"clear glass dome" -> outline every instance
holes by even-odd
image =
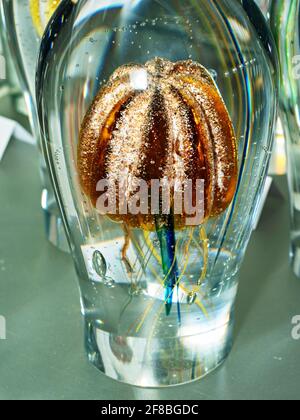
[[[80,284],[83,314],[85,319],[87,352],[90,360],[109,376],[135,385],[150,386],[177,384],[204,376],[219,365],[225,358],[231,348],[234,303],[237,291],[239,271],[251,233],[256,209],[264,182],[269,161],[276,110],[275,62],[272,57],[269,33],[262,16],[258,33],[239,1],[225,0],[214,1],[136,0],[116,0],[102,1],[82,0],[76,3],[64,1],[46,33],[42,44],[37,81],[38,104],[44,145],[68,231]],[[204,217],[197,226],[182,226],[172,214],[165,220],[158,214],[151,226],[141,222],[139,215],[131,215],[131,221],[119,214],[115,217],[101,215],[95,207],[95,186],[99,173],[124,175],[124,179],[134,175],[137,167],[147,181],[155,176],[161,178],[162,167],[175,177],[187,167],[199,170],[199,160],[193,155],[186,158],[189,145],[194,142],[205,161],[203,176],[205,183]],[[127,88],[140,99],[129,103],[125,100]],[[196,124],[198,130],[193,138],[190,134],[191,126],[185,123],[187,116],[190,123]],[[175,88],[180,91],[184,101],[170,99]],[[178,152],[176,138],[186,145]],[[209,193],[220,206],[210,205]],[[160,99],[147,100],[159,90]],[[175,164],[179,155],[187,165]]]

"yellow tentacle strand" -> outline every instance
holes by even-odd
[[[200,238],[202,245],[201,250],[203,254],[203,267],[201,275],[197,283],[197,285],[192,291],[193,294],[199,292],[199,288],[205,278],[207,273],[208,263],[208,240],[205,228],[203,226],[200,230]],[[188,266],[189,260],[189,249],[192,242],[194,238],[194,232],[195,228],[191,228],[190,230],[188,242],[185,247],[184,263],[184,267],[178,280],[176,286],[179,284],[180,289],[186,294],[192,293],[191,291],[184,287],[180,282],[186,271]],[[153,245],[151,241],[149,232],[144,232],[145,241],[148,247],[151,251],[153,255],[160,264],[161,258],[156,250]],[[141,329],[148,315],[153,307],[155,303],[151,303],[146,309],[136,329],[136,333]],[[198,297],[195,302],[206,318],[210,317],[209,316],[207,309]],[[161,312],[159,311],[158,318]],[[175,251],[175,256],[177,253]],[[163,286],[163,282],[161,281],[161,282]],[[162,308],[165,306],[163,304]],[[198,241],[197,244],[199,246]]]
[[[200,238],[202,245],[201,250],[203,254],[203,267],[200,279],[198,280],[197,285],[193,290],[192,293],[199,292],[199,287],[202,283],[205,278],[207,273],[208,263],[208,240],[205,228],[203,226],[200,230]],[[191,228],[188,243],[185,248],[185,265],[178,282],[177,283],[182,291],[187,294],[191,293],[191,291],[185,288],[180,282],[186,271],[188,264],[189,260],[188,256],[190,252],[188,250],[194,237],[194,228]],[[144,235],[145,241],[158,263],[161,263],[161,258],[156,250],[153,245],[150,238],[150,233],[144,231]],[[153,306],[155,305],[152,302],[146,309],[137,328],[136,333],[140,330]],[[207,310],[201,300],[198,297],[195,302],[206,318],[210,317]],[[198,241],[196,241],[196,242],[199,247]]]
[[[46,11],[46,18],[47,22],[48,22],[54,13],[60,2],[60,0],[48,0]]]
[[[202,246],[201,250],[203,254],[203,267],[201,275],[199,279],[196,288],[191,292],[199,292],[199,289],[206,276],[207,272],[208,264],[208,250],[209,248],[208,243],[208,239],[205,228],[201,226],[200,231],[200,239]],[[194,233],[195,227],[190,230],[189,240],[185,248],[185,263],[184,268],[178,281],[178,285],[179,284],[186,271],[189,260],[189,248],[193,239],[199,247],[198,241],[195,241]],[[155,326],[164,308],[164,305],[162,305],[161,308],[156,315],[156,319],[153,325],[149,340],[148,341],[147,348],[149,349],[152,340],[154,335]],[[207,319],[209,315],[205,307],[199,298],[197,298],[196,303],[203,313]],[[180,287],[187,295],[190,291],[186,289],[182,284]],[[142,326],[149,312],[148,311],[143,320],[140,326]]]
[[[197,283],[197,286],[190,292],[187,290],[182,286],[181,289],[186,291],[188,293],[195,293],[199,292],[199,289],[203,281],[206,277],[208,264],[208,240],[205,228],[203,226],[200,230],[200,239],[202,244],[203,260],[203,267],[201,275]],[[192,241],[194,237],[194,232],[195,228],[191,228],[190,231],[189,240],[185,248],[185,264],[180,276],[177,281],[177,283],[175,287],[179,284],[185,273],[186,272],[189,261],[189,257],[190,253],[189,249]],[[208,315],[205,309],[202,304],[202,306],[204,310],[204,312]]]
[[[203,227],[201,227],[200,232],[200,237],[202,245],[203,255],[203,268],[201,276],[198,282],[198,286],[200,286],[205,279],[206,277],[208,266],[208,254],[209,244],[208,239],[205,228]]]
[[[136,333],[139,332],[143,325],[148,315],[151,311],[155,304],[155,302],[151,302],[147,307],[143,313],[141,317],[141,320],[136,320],[135,323],[138,322],[138,326],[136,328]],[[155,269],[149,264],[148,267],[157,280],[158,280],[162,287],[164,287],[164,285],[165,281],[169,274],[169,272],[163,279],[159,277],[159,276]],[[155,250],[151,241],[149,237],[149,234],[145,233],[144,234],[145,240],[148,247],[151,251]],[[131,237],[131,239],[135,244],[138,250],[138,252],[143,252],[133,237]],[[158,261],[160,257],[157,252],[153,253],[154,256]],[[184,286],[180,285],[179,284],[180,289],[185,292]],[[176,260],[176,258],[174,258],[173,264],[171,268],[171,270],[172,270]],[[175,254],[176,255],[179,244],[177,243],[176,247]],[[129,330],[133,329],[133,325]],[[130,228],[129,231],[130,233]]]
[[[186,244],[184,254],[184,266],[178,279],[175,285],[175,287],[177,287],[185,274],[189,263],[189,259],[190,251],[189,252],[190,245],[192,241],[193,236],[194,228],[191,228],[190,230],[188,243]]]
[[[199,232],[201,247],[197,240],[194,237],[195,228],[191,228],[189,232],[188,242],[185,246],[184,257],[184,266],[177,283],[178,283],[181,290],[186,294],[199,292],[199,288],[206,277],[208,265],[208,240],[205,228],[201,227]],[[203,266],[201,274],[196,286],[194,287],[192,291],[183,286],[180,282],[184,275],[188,267],[190,251],[189,249],[193,240],[200,249],[203,256]],[[161,258],[154,246],[150,238],[150,232],[145,231],[143,232],[145,243],[153,256],[160,265],[161,262]],[[135,331],[139,332],[148,316],[155,304],[155,302],[151,302],[147,307],[143,313],[137,325]],[[128,229],[130,238],[133,242],[143,260],[146,256],[140,246],[131,233],[131,229]],[[202,301],[198,297],[195,302],[205,317],[209,317],[208,312]],[[153,267],[149,263],[148,268],[163,287],[165,279],[161,278]]]
[[[143,231],[144,236],[145,240],[145,241],[147,245],[151,251],[153,255],[161,267],[161,265],[162,263],[160,254],[159,253],[155,248],[152,243],[150,237],[150,232],[146,231]]]
[[[41,37],[43,33],[43,26],[41,18],[40,7],[40,1],[38,0],[30,0],[30,13],[32,18],[33,24],[39,36]]]
[[[53,14],[58,6],[60,2],[60,0],[47,0],[46,8],[44,14],[41,8],[40,1],[41,0],[30,0],[29,4],[30,12],[32,18],[33,24],[39,37],[42,37],[43,34],[45,29],[45,26],[50,19]]]
[[[137,334],[142,327],[148,314],[154,306],[155,304],[155,302],[151,302],[149,306],[146,309],[143,315],[142,314],[142,319],[140,323],[138,325],[136,329]],[[175,254],[173,262],[168,273],[164,278],[162,281],[160,278],[160,282],[162,286],[163,288],[165,283],[165,282],[168,277],[173,269],[174,266],[176,262],[176,251],[175,249]],[[154,272],[156,275],[157,276],[156,272],[154,270]],[[153,272],[152,269],[151,271]]]

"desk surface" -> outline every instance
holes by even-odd
[[[235,342],[233,350],[226,363],[218,370],[203,380],[189,385],[164,390],[143,390],[115,382],[102,375],[86,361],[83,346],[83,335],[76,278],[70,257],[58,251],[46,241],[43,231],[43,216],[40,209],[40,189],[36,150],[32,147],[13,140],[0,164],[0,314],[7,319],[7,340],[0,340],[0,399],[93,399],[98,400],[113,399],[117,400],[146,399],[164,400],[189,399],[203,400],[210,399],[300,399],[300,342],[292,339],[292,318],[300,313],[300,283],[290,271],[288,257],[288,210],[285,178],[275,179],[276,187],[269,196],[257,231],[253,234],[241,274],[241,281],[237,304]]]

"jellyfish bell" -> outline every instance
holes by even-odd
[[[109,180],[120,190],[120,179],[126,187],[125,196],[131,198],[137,193],[136,180],[140,179],[147,182],[149,186],[153,180],[167,180],[174,194],[174,185],[184,185],[190,181],[193,186],[193,203],[197,203],[196,190],[197,180],[204,180],[204,212],[199,224],[203,223],[206,219],[219,215],[230,205],[236,190],[238,166],[237,157],[237,143],[232,123],[224,101],[210,73],[201,65],[192,61],[182,61],[174,63],[161,58],[156,58],[143,65],[131,64],[120,67],[113,74],[108,82],[100,91],[94,100],[82,124],[78,153],[78,165],[80,181],[83,189],[95,207],[99,196],[97,185],[100,180]],[[108,214],[112,219],[121,221],[130,226],[151,230],[155,228],[155,216],[150,208],[151,194],[150,192],[147,214]],[[174,228],[180,228],[189,224],[189,218],[183,205],[181,214],[174,215]],[[174,208],[172,201],[170,207]]]

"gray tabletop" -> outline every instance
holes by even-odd
[[[288,208],[286,194],[286,181],[284,177],[275,179],[275,186],[267,201],[258,229],[253,235],[241,273],[241,281],[237,303],[235,341],[233,351],[224,365],[202,381],[176,388],[143,390],[115,382],[102,375],[86,361],[83,346],[83,334],[75,272],[70,257],[58,251],[46,241],[43,230],[43,217],[40,207],[40,186],[36,150],[31,146],[13,140],[9,146],[0,167],[0,314],[6,318],[7,328],[7,340],[0,340],[0,399],[115,399],[195,400],[220,399],[300,399],[300,342],[292,339],[292,318],[300,313],[300,281],[294,277],[289,267],[288,254]]]

